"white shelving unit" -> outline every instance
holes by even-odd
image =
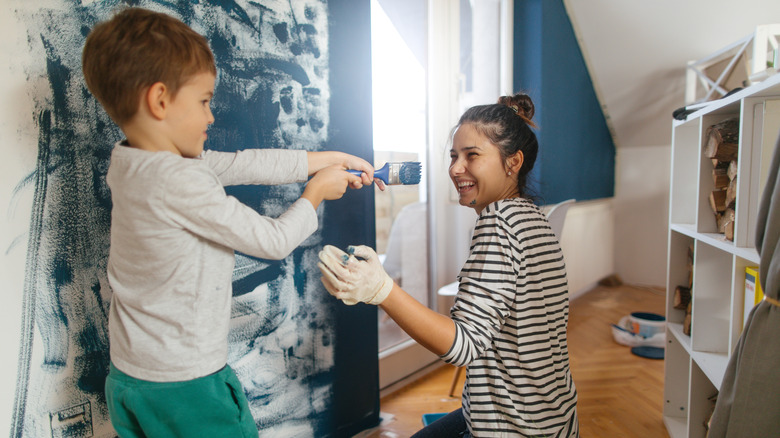
[[[685,121],[673,121],[669,233],[668,238],[666,314],[667,322],[667,341],[665,357],[664,422],[671,438],[687,437],[696,438],[706,436],[705,422],[711,413],[712,402],[707,400],[718,392],[730,356],[740,336],[743,320],[745,266],[759,266],[759,257],[754,245],[756,215],[769,161],[780,129],[780,73],[729,96],[713,102],[688,116]],[[716,220],[707,198],[714,187],[711,175],[712,161],[703,156],[706,129],[712,125],[735,116],[740,118],[739,148],[734,233],[734,240],[730,241],[717,231]],[[688,284],[688,247],[694,246],[692,297],[691,337],[683,333],[685,311],[673,308],[673,297],[676,286]]]

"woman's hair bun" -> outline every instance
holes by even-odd
[[[513,110],[515,114],[522,118],[525,123],[532,127],[536,127],[535,123],[531,122],[535,112],[535,107],[530,97],[524,93],[518,93],[512,96],[502,96],[498,99],[498,103],[506,106]]]

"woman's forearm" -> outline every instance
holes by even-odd
[[[434,353],[441,356],[449,351],[455,339],[455,324],[450,318],[424,306],[407,293],[395,283],[390,293],[380,306],[403,330],[424,347]]]

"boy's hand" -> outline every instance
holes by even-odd
[[[357,186],[353,185],[353,188],[358,189],[371,184],[373,179],[381,190],[385,190],[385,185],[381,180],[373,178],[374,168],[366,161],[358,157],[344,153],[345,157],[343,164],[346,169],[359,170],[363,172],[361,175],[361,185]]]
[[[309,200],[316,209],[323,200],[333,200],[341,198],[349,185],[355,188],[360,188],[364,185],[362,178],[345,171],[341,165],[334,165],[322,169],[315,173],[313,177],[308,182],[301,197]]]
[[[313,175],[327,167],[335,165],[339,165],[342,169],[355,170],[362,172],[359,184],[349,182],[352,188],[358,189],[376,182],[380,190],[385,190],[385,185],[381,180],[373,178],[374,172],[373,166],[366,161],[356,156],[342,152],[334,151],[309,151],[307,155],[309,170],[309,175]]]

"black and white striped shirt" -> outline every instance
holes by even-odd
[[[530,201],[518,197],[495,202],[483,209],[476,223],[469,256],[459,275],[459,290],[450,314],[456,325],[455,340],[449,352],[441,357],[447,362],[459,366],[467,365],[467,377],[463,395],[463,410],[472,434],[476,437],[578,437],[578,422],[576,412],[577,392],[570,372],[567,342],[568,302],[568,285],[562,251],[543,213]]]

